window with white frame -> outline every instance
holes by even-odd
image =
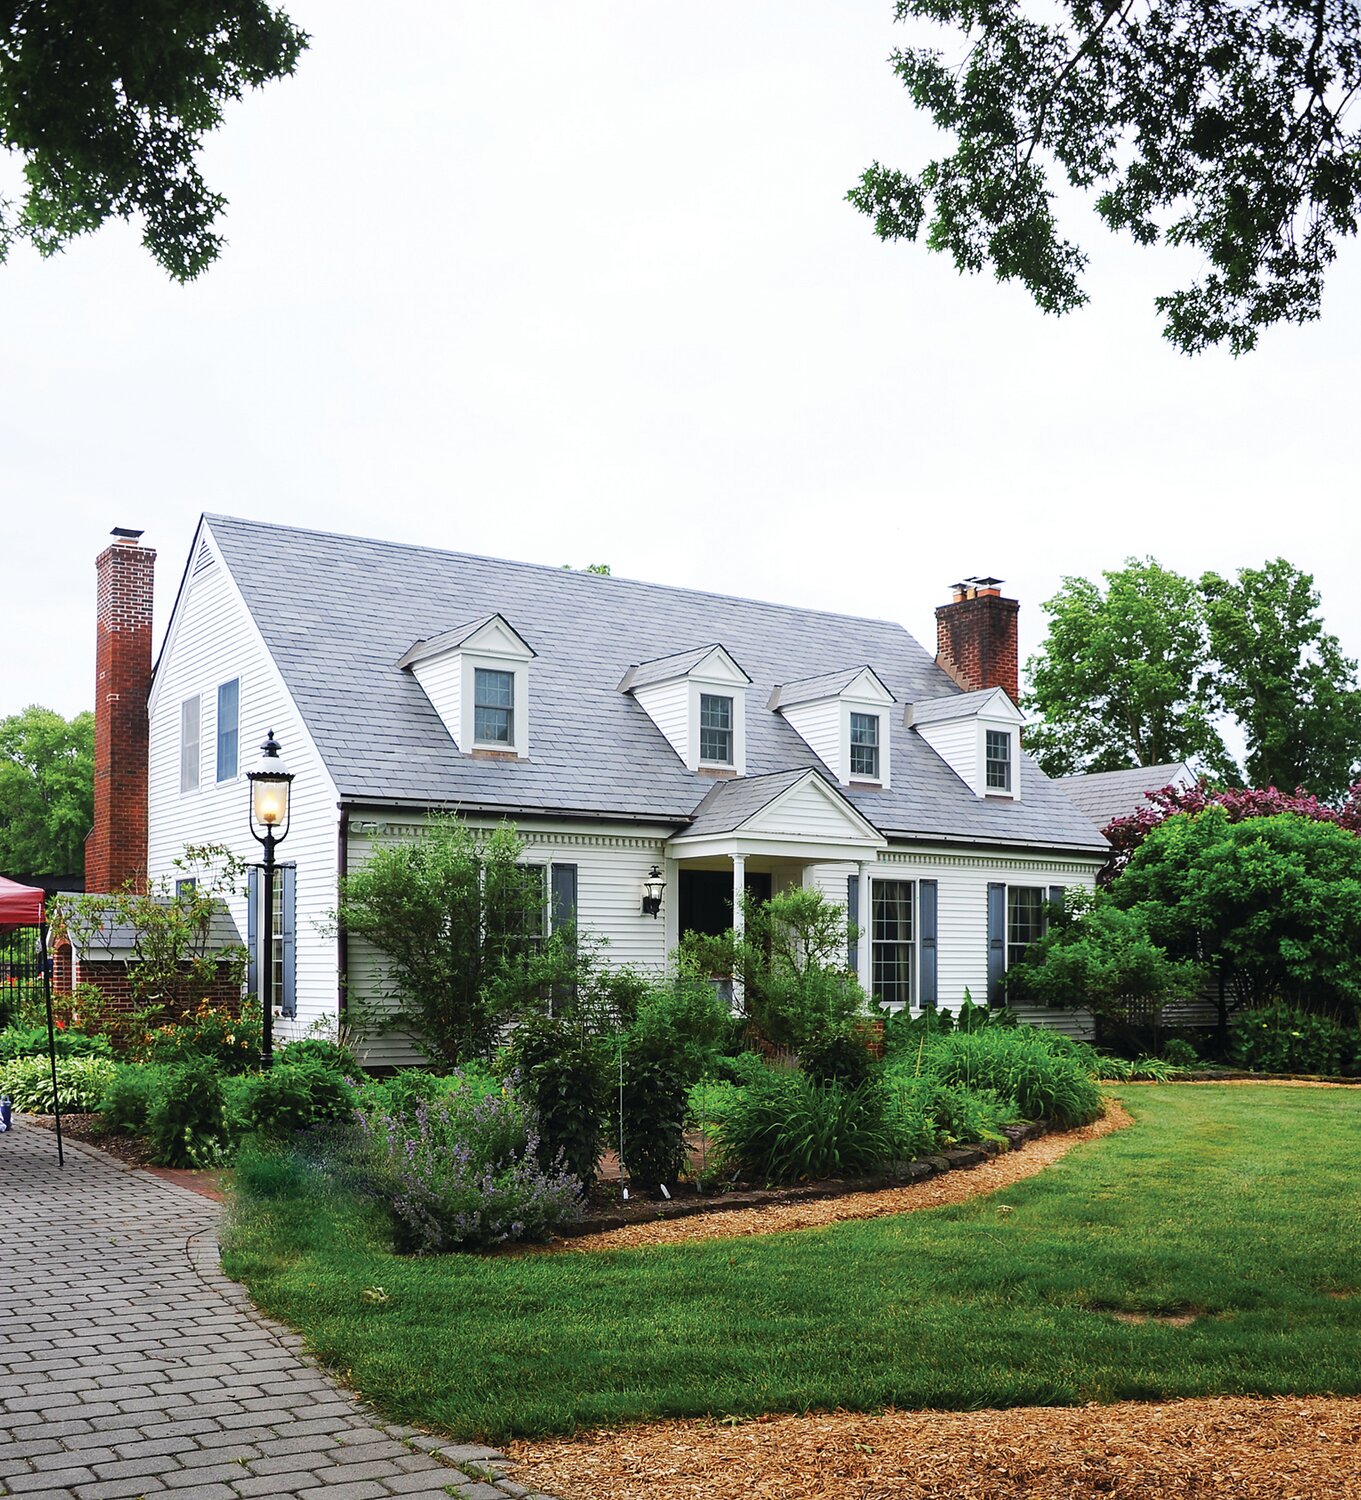
[[[1012,736],[1010,732],[988,729],[986,733],[986,747],[985,784],[987,791],[1012,791]]]
[[[915,947],[915,889],[912,881],[873,880],[871,884],[871,987],[873,997],[882,1004],[910,1006],[912,1002]]]
[[[514,710],[515,704],[515,672],[477,667],[474,671],[474,739],[477,744],[513,749],[515,744]]]
[[[200,725],[201,701],[198,695],[184,700],[181,706],[180,780],[180,793],[188,793],[198,789],[200,781],[201,740]]]
[[[239,767],[239,678],[220,684],[217,691],[216,756],[216,781],[222,782],[236,779]]]
[[[876,780],[880,779],[880,743],[879,738],[880,720],[878,715],[851,711],[849,728],[850,742],[850,776]]]
[[[733,700],[731,696],[701,693],[699,703],[699,759],[704,763],[732,765],[734,758],[734,723]]]
[[[1007,886],[1007,967],[1022,960],[1029,945],[1043,935],[1045,929],[1047,892],[1044,887]]]

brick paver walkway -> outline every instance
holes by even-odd
[[[508,1464],[492,1449],[455,1445],[408,1429],[390,1428],[304,1358],[297,1336],[263,1318],[218,1268],[216,1203],[146,1173],[127,1170],[100,1153],[68,1142],[65,1169],[58,1171],[52,1134],[20,1122],[17,1130],[0,1136],[0,1494],[38,1500],[93,1500],[161,1496],[168,1500],[227,1500],[302,1496],[309,1500],[502,1500],[531,1493],[507,1478]]]

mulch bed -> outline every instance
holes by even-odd
[[[1166,1500],[1224,1496],[1239,1500],[1318,1500],[1361,1493],[1361,1398],[1224,1398],[959,1413],[892,1411],[876,1415],[845,1413],[765,1418],[729,1426],[706,1421],[669,1422],[509,1447],[517,1482],[571,1500],[939,1500]]]

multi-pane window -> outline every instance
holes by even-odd
[[[731,765],[734,760],[733,700],[728,696],[701,693],[699,712],[700,758],[703,762]]]
[[[1023,959],[1028,945],[1044,935],[1046,892],[1042,887],[1008,886],[1007,891],[1007,963],[1009,967]]]
[[[872,995],[884,1005],[911,1005],[914,949],[914,884],[909,881],[874,880],[871,885],[872,922],[871,929]]]
[[[270,961],[271,965],[271,1004],[282,1009],[285,1001],[285,981],[284,976],[285,948],[288,937],[285,931],[284,914],[284,880],[277,873],[272,886],[273,906]]]
[[[854,777],[861,777],[878,780],[880,772],[879,716],[853,712],[850,715],[850,774]]]
[[[236,779],[239,766],[239,678],[220,684],[217,693],[216,765],[216,781],[221,782]]]
[[[474,674],[474,739],[479,744],[514,746],[514,673],[510,671],[476,668]]]
[[[182,793],[195,791],[200,785],[200,698],[195,696],[182,701],[181,709],[180,788]]]
[[[1008,731],[986,730],[986,790],[1011,792],[1012,786],[1012,762],[1011,758],[1012,736]]]

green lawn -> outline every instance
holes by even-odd
[[[1361,1393],[1361,1299],[1336,1295],[1361,1289],[1361,1090],[1172,1085],[1119,1090],[1137,1125],[1076,1150],[1035,1179],[957,1207],[800,1233],[601,1254],[405,1260],[383,1250],[374,1219],[352,1205],[279,1199],[239,1214],[230,1232],[224,1262],[266,1310],[304,1331],[312,1351],[391,1417],[490,1442],[652,1417],[836,1408],[974,1407],[1220,1393]],[[1099,1309],[1200,1312],[1191,1326],[1121,1323]],[[363,1299],[377,1285],[387,1302]]]

